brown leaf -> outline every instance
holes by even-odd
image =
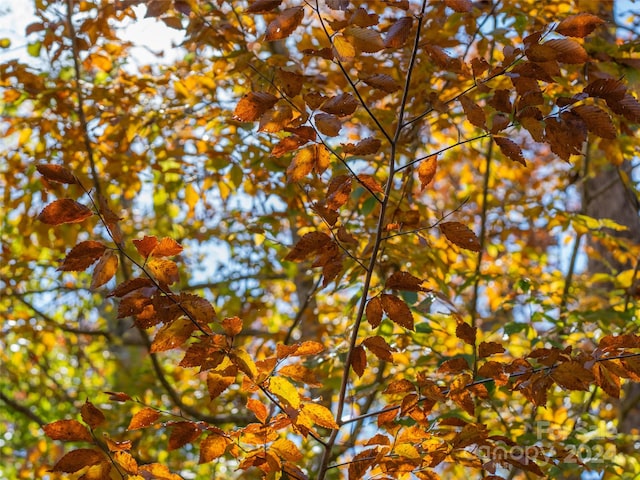
[[[358,100],[352,95],[348,93],[343,93],[331,98],[322,105],[320,109],[325,112],[340,117],[350,115],[354,113],[359,104]]]
[[[155,423],[160,417],[160,413],[156,410],[151,408],[146,407],[136,413],[132,418],[126,430],[133,430],[147,427]]]
[[[406,303],[395,295],[385,294],[380,295],[382,307],[385,312],[393,322],[407,329],[412,330],[414,329],[414,320],[411,311]]]
[[[614,398],[620,398],[620,377],[606,368],[606,367],[609,362],[600,362],[594,365],[593,373],[594,373],[596,384],[602,388],[607,394]]]
[[[58,225],[68,223],[78,223],[83,221],[93,215],[93,211],[85,206],[71,199],[66,198],[57,200],[46,206],[38,216],[38,220],[46,224],[53,225]]]
[[[566,18],[559,23],[555,29],[555,31],[563,35],[568,36],[582,38],[588,35],[600,25],[604,23],[604,20],[590,13],[578,13],[580,14],[573,15]]]
[[[486,117],[483,109],[480,107],[473,101],[466,96],[462,95],[459,99],[469,122],[476,127],[484,129],[486,126]]]
[[[430,290],[422,287],[423,280],[414,276],[407,272],[398,271],[395,272],[386,280],[385,287],[389,289],[411,291],[417,292]]]
[[[94,429],[98,426],[105,421],[105,417],[101,410],[96,407],[90,402],[87,399],[81,408],[81,416],[83,420],[90,428]]]
[[[413,22],[413,17],[401,17],[393,23],[393,25],[388,30],[384,42],[385,47],[390,48],[401,48],[406,42],[409,36]]]
[[[509,158],[514,161],[526,166],[526,161],[523,156],[521,148],[517,144],[511,140],[504,137],[493,136],[494,141],[499,147],[502,153]]]
[[[221,325],[226,335],[231,336],[235,336],[239,334],[242,330],[243,322],[239,317],[235,316],[233,317],[229,317],[222,320]]]
[[[271,155],[276,158],[280,158],[285,154],[295,150],[302,145],[303,145],[309,141],[300,137],[296,135],[292,135],[282,139],[278,144],[274,146],[273,150],[271,151]]]
[[[344,29],[344,34],[348,36],[352,45],[354,46],[357,51],[365,53],[376,53],[385,48],[381,34],[377,30],[351,25]]]
[[[36,166],[37,171],[41,174],[48,180],[52,182],[67,184],[74,184],[78,183],[76,178],[71,171],[64,167],[59,165],[51,164],[40,164]]]
[[[384,193],[384,189],[382,187],[378,182],[373,175],[365,174],[360,174],[356,176],[359,182],[369,188],[373,192],[380,193]]]
[[[545,47],[552,48],[555,53],[555,60],[562,63],[573,64],[579,64],[587,62],[589,60],[589,56],[585,49],[575,40],[566,38],[568,39],[556,39],[547,41],[542,45]]]
[[[434,178],[436,174],[437,168],[437,155],[433,155],[420,162],[417,169],[419,179],[421,183],[421,188],[423,191]]]
[[[77,449],[67,453],[55,464],[51,470],[53,472],[73,473],[86,467],[98,464],[107,460],[107,457],[100,451],[92,449]]]
[[[208,463],[220,457],[225,453],[227,446],[230,442],[226,437],[216,434],[211,434],[204,438],[200,443],[200,449],[199,464]]]
[[[155,247],[152,252],[151,255],[155,257],[164,257],[173,256],[177,255],[183,251],[183,247],[177,242],[173,239],[169,237],[164,237]]]
[[[381,298],[377,295],[369,300],[366,306],[366,314],[367,320],[372,327],[375,328],[379,326],[382,320],[382,315],[383,311]]]
[[[466,359],[461,357],[457,357],[446,361],[442,363],[439,367],[437,371],[444,374],[448,373],[452,373],[456,374],[469,369],[469,365]]]
[[[175,450],[191,443],[199,437],[202,432],[195,422],[185,421],[176,422],[171,425],[172,427],[167,449],[169,451]]]
[[[238,103],[234,111],[234,118],[243,122],[251,122],[257,120],[269,109],[274,106],[278,99],[276,96],[266,92],[250,92],[243,97]]]
[[[284,10],[272,21],[269,24],[266,31],[265,40],[269,42],[286,38],[297,28],[304,18],[304,11],[303,7],[292,7]]]
[[[163,326],[157,333],[150,347],[150,352],[153,353],[170,350],[182,346],[189,338],[196,328],[194,324],[189,318],[183,317]]]
[[[342,126],[340,119],[336,116],[331,114],[325,113],[317,113],[314,117],[316,128],[323,134],[328,136],[333,137],[338,135]]]
[[[595,378],[591,371],[585,369],[581,363],[577,361],[571,360],[562,363],[552,370],[551,377],[557,384],[564,388],[571,390],[581,390],[588,391]]]
[[[605,100],[618,101],[623,99],[627,90],[622,81],[610,78],[605,79],[597,79],[586,86],[583,91],[585,93],[592,97],[604,98]]]
[[[57,269],[60,271],[83,271],[97,261],[103,254],[106,249],[105,245],[96,241],[85,241],[77,244],[67,255],[62,265]]]
[[[301,92],[304,79],[303,75],[283,69],[279,69],[276,73],[275,81],[278,86],[288,97],[295,97]]]
[[[345,10],[348,8],[349,4],[349,0],[325,0],[326,2],[327,7],[333,10]]]
[[[475,345],[476,339],[476,335],[477,327],[473,327],[468,324],[463,322],[458,322],[456,330],[456,337],[462,340],[466,343],[470,345]]]
[[[319,252],[327,246],[331,242],[331,238],[326,233],[316,231],[307,233],[301,237],[293,248],[285,258],[284,260],[300,262]]]
[[[564,112],[568,115],[560,118],[547,118],[545,121],[545,137],[550,146],[552,151],[562,159],[566,161],[570,160],[571,155],[580,155],[582,152],[582,146],[586,138],[587,130],[583,120],[579,117],[571,112]],[[572,115],[576,119],[571,119]]]
[[[399,84],[391,76],[384,74],[376,74],[372,75],[365,75],[360,77],[363,82],[373,88],[383,91],[387,93],[393,93],[401,88]]]
[[[375,335],[377,336],[368,337],[363,340],[362,344],[377,357],[381,360],[389,362],[393,362],[392,352],[396,350],[389,346],[389,345],[383,337]]]
[[[282,0],[255,0],[245,11],[245,13],[267,13],[273,10],[279,6],[282,2]]]
[[[484,342],[484,341],[479,344],[478,349],[478,353],[479,357],[484,358],[497,353],[502,353],[506,350],[502,345],[496,342]]]
[[[108,295],[109,297],[114,296],[119,298],[124,296],[134,291],[144,288],[149,287],[153,287],[153,283],[150,279],[138,277],[124,282],[119,285]]]
[[[455,11],[460,13],[464,13],[471,12],[473,8],[473,4],[471,0],[445,0],[445,5]]]
[[[480,242],[475,233],[463,224],[458,222],[444,222],[439,225],[441,231],[449,241],[460,247],[477,252],[481,250]]]
[[[94,269],[90,289],[94,290],[105,284],[114,277],[117,271],[119,263],[119,256],[112,250],[107,250],[102,256]]]
[[[620,100],[616,101],[607,99],[607,104],[613,112],[619,115],[623,115],[628,120],[635,123],[640,122],[640,103],[635,97],[628,93]]]
[[[347,144],[343,144],[344,153],[354,155],[368,155],[372,154],[377,153],[381,146],[381,141],[378,139],[372,137],[368,137],[360,141],[355,145],[351,143]]]
[[[358,377],[362,377],[366,369],[367,365],[366,353],[363,346],[359,345],[354,348],[351,364],[351,367]]]
[[[110,395],[109,400],[119,402],[125,402],[133,399],[129,395],[123,392],[114,392],[106,391],[103,393]]]
[[[613,139],[617,138],[617,132],[612,120],[608,113],[594,105],[579,105],[572,108],[572,111],[576,113],[585,123],[589,131],[602,138]]]
[[[46,436],[53,440],[70,441],[82,441],[93,442],[93,438],[87,428],[82,424],[76,420],[59,420],[48,424],[43,427]]]
[[[344,205],[345,205],[349,198],[352,188],[352,178],[348,175],[337,175],[331,179],[327,190],[326,203],[328,208],[332,210],[337,210]]]
[[[153,258],[146,264],[149,270],[160,283],[164,285],[171,285],[179,280],[179,273],[177,264],[170,260],[159,258]]]
[[[503,386],[508,383],[509,377],[504,370],[504,365],[498,362],[492,361],[486,361],[478,370],[478,374],[482,376],[494,379],[496,386]]]

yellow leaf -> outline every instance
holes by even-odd
[[[281,377],[271,377],[269,384],[269,389],[271,392],[282,400],[287,402],[290,406],[297,409],[300,405],[300,397],[298,392],[294,386],[287,380]]]
[[[334,37],[333,42],[334,50],[336,55],[340,61],[346,61],[350,60],[354,58],[356,54],[355,49],[351,43],[350,43],[343,35],[339,34]]]
[[[90,288],[93,290],[103,285],[113,278],[117,270],[119,262],[119,258],[115,252],[111,250],[107,250],[102,256],[95,268],[93,274]]]
[[[307,416],[312,419],[315,424],[322,427],[332,429],[338,429],[339,426],[335,420],[333,415],[329,409],[319,404],[309,403],[303,405],[302,409]]]

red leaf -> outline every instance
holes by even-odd
[[[46,224],[53,225],[58,225],[66,223],[78,223],[83,221],[94,214],[92,210],[81,204],[71,199],[59,199],[46,206],[38,216],[38,220]]]
[[[60,271],[83,271],[97,261],[103,254],[106,249],[105,245],[99,242],[93,241],[84,241],[76,245],[67,255],[62,265],[57,269]]]
[[[37,171],[41,174],[48,180],[54,182],[68,184],[76,184],[77,180],[71,171],[64,167],[59,165],[51,164],[41,164],[36,166]]]

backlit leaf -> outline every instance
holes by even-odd
[[[239,101],[234,111],[234,116],[238,121],[249,122],[257,120],[269,109],[274,106],[278,99],[276,96],[266,92],[250,92]]]
[[[331,429],[338,429],[339,427],[334,418],[330,410],[322,405],[313,403],[305,403],[302,407],[303,412],[310,417],[316,425],[326,428]]]
[[[81,415],[83,420],[90,428],[94,429],[98,426],[105,421],[105,417],[101,410],[96,407],[92,403],[87,400],[81,408]]]
[[[338,33],[333,39],[333,44],[335,55],[339,60],[343,62],[351,60],[355,57],[356,53],[355,49],[351,42],[342,35]]]
[[[612,120],[608,113],[594,105],[579,105],[572,108],[575,113],[583,119],[589,131],[602,138],[613,139],[617,138],[617,132]]]
[[[265,38],[266,41],[273,41],[283,39],[289,36],[299,25],[302,21],[304,16],[304,11],[303,7],[292,7],[284,10],[272,21],[271,21],[267,27]]]
[[[94,290],[105,284],[113,278],[117,271],[119,263],[119,257],[113,250],[107,250],[102,256],[94,269],[90,289]]]
[[[176,422],[171,425],[171,432],[169,438],[167,451],[171,451],[180,448],[196,440],[201,433],[201,431],[194,422],[184,421],[180,422]]]
[[[158,244],[158,239],[154,236],[145,236],[141,239],[134,239],[133,243],[137,250],[140,255],[145,258],[149,257],[155,248]]]
[[[422,285],[424,281],[421,279],[414,276],[407,272],[397,271],[392,274],[387,280],[385,284],[386,288],[397,290],[413,291],[417,292],[422,291],[428,291]]]
[[[58,225],[68,223],[78,223],[83,221],[93,215],[93,211],[85,206],[71,199],[66,198],[57,200],[46,206],[38,216],[38,220],[46,224],[53,225]]]
[[[151,408],[146,407],[136,413],[132,418],[126,430],[133,430],[147,427],[155,423],[160,417],[160,413],[156,410]]]
[[[286,257],[285,260],[292,261],[302,261],[317,253],[327,246],[331,242],[331,238],[326,233],[315,231],[317,232],[310,232],[303,235]]]
[[[384,49],[385,47],[382,37],[379,32],[369,28],[362,28],[358,26],[349,26],[344,30],[344,34],[347,35],[355,49],[360,52],[367,53],[374,53]]]
[[[571,390],[579,390],[588,391],[595,378],[591,371],[585,369],[581,363],[573,360],[571,361],[567,361],[562,363],[552,370],[551,377],[557,384],[564,388]]]
[[[589,60],[589,56],[585,49],[576,41],[572,39],[556,39],[547,41],[543,45],[552,49],[556,52],[555,59],[561,63],[574,64],[579,64],[587,62]]]
[[[236,378],[235,376],[223,375],[214,372],[210,372],[207,376],[207,386],[209,395],[211,400],[216,398],[235,382]]]
[[[199,447],[200,449],[199,464],[208,463],[218,458],[224,454],[229,443],[228,439],[221,435],[215,434],[211,434],[201,440]]]
[[[458,222],[444,222],[439,224],[439,228],[449,241],[462,248],[474,251],[479,252],[481,248],[480,242],[475,233],[463,224]]]
[[[390,347],[386,340],[380,336],[377,335],[375,336],[368,337],[363,340],[362,344],[377,357],[381,360],[389,362],[393,361],[392,353],[394,349]]]
[[[372,154],[377,153],[381,146],[381,142],[378,138],[369,137],[361,140],[355,145],[350,143],[345,145],[343,143],[344,152],[348,154],[357,155],[368,155]]]
[[[351,363],[351,367],[358,377],[362,377],[366,369],[367,365],[366,353],[362,345],[357,345],[353,350],[353,355]]]
[[[383,313],[381,297],[377,296],[370,299],[367,304],[365,312],[367,320],[372,327],[375,328],[379,326],[381,322]]]
[[[433,155],[419,163],[417,170],[419,179],[421,183],[422,190],[424,190],[431,182],[434,178],[437,170],[437,155]]]
[[[409,36],[413,22],[413,17],[402,17],[395,21],[387,32],[384,42],[385,47],[390,48],[400,48],[405,44]]]
[[[600,25],[604,23],[604,20],[590,13],[578,13],[580,14],[569,16],[560,22],[554,30],[562,35],[582,38],[588,35]]]
[[[173,239],[168,237],[163,237],[151,252],[154,257],[163,257],[174,256],[179,254],[183,251],[183,247],[177,242]]]
[[[161,258],[152,258],[147,264],[147,268],[160,283],[166,285],[171,285],[179,280],[179,273],[177,264],[173,261]]]
[[[196,328],[194,324],[189,318],[183,317],[163,326],[157,333],[151,345],[150,350],[153,353],[164,351],[180,347],[182,345],[187,341]]]
[[[48,424],[43,427],[46,436],[53,440],[70,441],[82,441],[93,442],[93,438],[87,428],[82,424],[76,420],[59,420]]]
[[[242,330],[243,324],[242,319],[236,316],[237,317],[228,317],[222,320],[221,325],[224,330],[226,335],[231,336],[235,336],[239,334]]]
[[[287,178],[289,182],[297,182],[301,180],[305,177],[312,171],[315,164],[315,147],[311,146],[300,150],[297,152],[287,170]]]
[[[267,408],[264,403],[260,401],[250,397],[247,401],[247,408],[252,411],[258,420],[259,421],[264,424],[268,417],[268,412]]]
[[[71,171],[64,167],[60,165],[50,164],[40,164],[36,166],[37,171],[41,174],[48,180],[54,182],[66,184],[76,184],[77,180]]]
[[[93,241],[85,241],[77,244],[67,255],[63,263],[58,269],[60,271],[83,271],[93,264],[102,256],[106,249],[105,245],[99,242]]]
[[[100,451],[92,449],[76,449],[65,454],[53,467],[51,471],[58,472],[72,473],[88,466],[94,465],[106,461],[107,457]]]
[[[297,390],[289,381],[282,377],[275,376],[270,378],[269,383],[269,391],[275,395],[283,401],[287,402],[292,407],[297,409],[300,405],[300,396]]]
[[[393,322],[407,329],[412,330],[414,329],[414,320],[411,311],[406,303],[395,295],[385,294],[380,295],[383,310]]]

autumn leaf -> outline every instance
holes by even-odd
[[[480,241],[470,229],[464,225],[458,222],[444,222],[439,224],[439,228],[449,241],[460,247],[477,252],[481,250]]]
[[[491,355],[499,353],[504,353],[505,349],[502,345],[496,342],[488,342],[482,341],[478,346],[478,354],[480,358],[485,358]]]
[[[282,0],[254,0],[251,4],[245,11],[247,13],[267,13],[273,10],[282,4]]]
[[[387,93],[393,93],[401,88],[399,84],[391,76],[384,74],[373,74],[375,75],[361,76],[362,81],[366,84],[376,89],[381,90]]]
[[[112,250],[106,250],[102,256],[94,269],[90,289],[94,290],[105,284],[113,278],[117,271],[119,263],[119,256]]]
[[[507,157],[514,161],[526,166],[526,162],[523,156],[521,148],[517,144],[511,140],[504,137],[500,137],[494,136],[493,139],[500,149],[503,154]]]
[[[431,182],[434,178],[437,170],[437,156],[433,155],[419,163],[417,170],[422,190],[424,190]]]
[[[38,220],[46,224],[53,225],[58,225],[68,223],[79,223],[93,215],[93,211],[85,206],[71,199],[59,199],[46,206],[38,216]]]
[[[608,113],[594,105],[579,105],[572,108],[573,113],[574,112],[584,120],[588,130],[601,138],[614,139],[617,137],[617,132],[612,120]]]
[[[208,463],[224,455],[228,444],[230,443],[228,439],[221,435],[215,434],[211,434],[201,440],[199,447],[200,449],[199,464]]]
[[[393,362],[392,352],[395,351],[386,341],[383,337],[377,335],[375,336],[368,337],[363,340],[363,345],[377,357],[381,360],[389,362]]]
[[[314,423],[319,426],[330,429],[338,429],[339,427],[334,418],[331,412],[327,408],[322,405],[313,403],[306,403],[302,405],[302,410],[305,414],[311,418]]]
[[[414,320],[411,311],[406,303],[395,295],[383,294],[380,297],[383,310],[393,322],[409,330],[414,330]]]
[[[94,429],[98,426],[105,421],[105,417],[101,410],[96,407],[90,402],[87,399],[81,408],[81,415],[83,420],[90,428]]]
[[[266,92],[250,92],[239,101],[234,112],[234,118],[243,122],[251,122],[257,120],[269,109],[274,106],[278,99],[278,98],[271,94]]]
[[[288,181],[291,182],[298,182],[308,175],[313,169],[315,164],[314,147],[308,147],[298,151],[294,157],[286,172]]]
[[[150,351],[153,353],[165,351],[177,348],[184,344],[194,331],[196,327],[191,319],[184,317],[176,320],[162,327],[157,333],[151,344]]]
[[[56,472],[73,473],[78,471],[85,467],[95,465],[106,461],[107,457],[100,451],[92,449],[76,449],[65,454],[53,467],[51,471]]]
[[[353,114],[359,105],[359,103],[355,97],[348,93],[343,93],[328,100],[321,106],[321,110],[327,113],[341,117]]]
[[[265,424],[268,417],[268,412],[267,408],[264,403],[260,401],[250,397],[247,401],[247,408],[253,412],[256,417],[261,423]]]
[[[157,410],[147,407],[145,407],[134,415],[130,421],[129,425],[126,430],[134,430],[147,427],[153,424],[160,418],[160,414]]]
[[[179,273],[177,264],[173,261],[161,258],[152,258],[146,265],[148,269],[158,281],[163,285],[171,285],[179,280]]]
[[[216,398],[221,394],[230,386],[235,383],[236,377],[231,375],[223,375],[214,372],[210,372],[207,376],[207,387],[210,398],[212,400]]]
[[[93,438],[86,427],[76,420],[59,420],[48,424],[43,427],[46,436],[53,440],[70,441],[82,441],[93,442]]]
[[[470,99],[464,95],[458,98],[461,103],[466,116],[470,123],[479,128],[485,129],[486,124],[486,117],[483,109]]]
[[[570,16],[561,21],[556,27],[555,31],[563,35],[567,36],[583,38],[591,33],[600,25],[604,23],[604,20],[590,13],[578,13],[580,14]]]
[[[406,42],[409,36],[413,22],[413,17],[402,17],[395,21],[389,29],[384,40],[384,44],[386,48],[401,48]]]
[[[297,28],[302,21],[304,16],[304,11],[303,7],[293,7],[286,9],[282,12],[272,21],[269,24],[266,31],[265,40],[269,42],[286,38]]]
[[[47,180],[58,183],[69,184],[76,184],[77,180],[71,171],[64,167],[60,165],[50,164],[40,164],[36,166],[37,171],[44,176]]]
[[[107,247],[100,242],[94,241],[85,241],[77,244],[66,256],[62,264],[58,269],[60,271],[83,271],[97,261],[104,253]]]
[[[168,237],[163,237],[157,244],[153,249],[151,254],[155,257],[163,257],[174,256],[179,254],[183,251],[183,247],[177,242],[173,239]]]
[[[579,390],[588,391],[595,378],[591,371],[585,369],[581,363],[572,360],[563,362],[552,370],[551,377],[557,384],[564,388],[571,390]]]
[[[423,287],[422,288],[423,280],[414,276],[407,272],[398,271],[395,272],[386,280],[385,287],[389,289],[411,291],[417,292],[430,290]]]
[[[300,407],[300,396],[296,388],[287,380],[279,376],[270,377],[269,384],[269,391],[275,395],[283,401],[287,402],[292,407],[296,409]]]
[[[182,421],[180,422],[175,422],[171,424],[171,432],[169,438],[167,450],[170,451],[175,450],[195,441],[199,437],[202,432],[194,422],[186,421]]]
[[[351,60],[355,57],[356,51],[352,43],[341,34],[337,34],[333,39],[333,47],[335,56],[341,61],[344,62]]]
[[[462,340],[466,343],[470,345],[475,345],[476,337],[477,327],[473,327],[468,324],[464,322],[459,322],[456,328],[456,336]]]
[[[303,235],[286,257],[285,260],[292,261],[302,261],[317,253],[329,243],[331,242],[331,238],[323,232],[319,232],[310,232]]]
[[[326,113],[319,113],[314,116],[315,125],[319,132],[330,137],[334,137],[338,135],[342,127],[342,123],[338,117],[334,115]]]
[[[229,317],[222,320],[221,325],[224,330],[226,335],[231,336],[235,336],[239,334],[242,330],[243,322],[239,317]]]
[[[351,367],[358,377],[362,377],[366,369],[367,365],[366,353],[362,345],[357,345],[353,350],[352,360],[351,363]]]
[[[368,155],[372,154],[377,153],[381,146],[381,142],[378,138],[369,137],[360,141],[356,144],[343,144],[343,148],[345,153],[353,155]]]

